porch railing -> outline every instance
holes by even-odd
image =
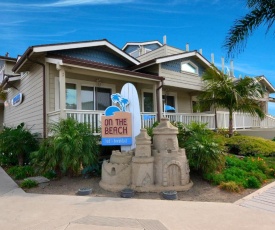
[[[217,128],[228,128],[229,114],[228,112],[217,112],[217,117],[215,120],[215,114],[201,113],[164,113],[163,116],[169,118],[170,121],[181,122],[185,124],[189,124],[193,122],[207,123],[207,127],[210,129],[215,129],[217,121]],[[268,115],[262,120],[249,114],[238,113],[234,113],[233,121],[233,125],[234,129],[261,128],[271,128],[275,127],[275,118],[269,115]],[[100,133],[101,121],[101,117],[104,113],[103,111],[71,110],[65,110],[66,117],[69,118],[70,117],[75,119],[80,122],[84,122],[90,124],[91,128],[94,133]],[[141,128],[151,127],[157,120],[157,113],[141,113]],[[56,111],[48,113],[48,122],[57,122],[60,118],[60,111]]]

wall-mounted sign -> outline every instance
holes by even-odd
[[[21,104],[23,100],[23,95],[24,94],[21,93],[17,94],[13,99],[12,97],[11,104],[13,106],[17,106]]]
[[[111,106],[109,107],[105,110],[105,114],[102,118],[102,144],[103,146],[114,145],[132,145],[132,118],[131,113],[125,111],[126,107],[129,103],[129,99],[123,98],[120,94],[116,93],[118,94],[113,94],[112,93],[111,98],[114,103],[119,103],[120,107],[115,106]]]

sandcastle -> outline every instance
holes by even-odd
[[[140,134],[136,138],[136,147],[134,151],[123,152],[117,151],[113,151],[109,161],[104,161],[102,167],[102,178],[100,182],[101,187],[106,190],[115,192],[120,191],[125,188],[130,188],[139,192],[160,192],[166,190],[184,191],[190,189],[193,185],[189,175],[189,166],[184,149],[179,148],[177,139],[178,129],[171,124],[167,118],[162,118],[160,124],[153,129],[153,147],[150,139],[145,129],[141,129]]]

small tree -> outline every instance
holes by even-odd
[[[24,123],[19,124],[16,128],[8,127],[4,127],[4,129],[0,134],[0,152],[10,158],[14,158],[15,156],[17,159],[18,165],[22,166],[26,160],[26,159],[31,152],[37,150],[38,148],[37,134],[33,134],[28,130],[24,128]],[[12,162],[14,160],[10,159],[12,160],[8,162]]]
[[[212,106],[215,108],[226,108],[229,112],[229,136],[233,136],[233,112],[240,112],[249,113],[253,115],[258,115],[262,119],[265,115],[260,105],[259,99],[263,98],[264,90],[260,83],[254,78],[246,77],[239,79],[233,78],[223,73],[213,66],[206,70],[202,77],[204,84],[204,91],[200,94],[198,98],[200,102],[200,106],[203,108],[208,108]]]

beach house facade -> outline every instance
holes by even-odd
[[[172,47],[158,41],[138,42],[129,42],[121,49],[105,39],[89,41],[30,46],[18,60],[13,59],[12,74],[13,78],[4,73],[1,85],[7,94],[3,109],[3,123],[7,126],[14,126],[22,122],[33,132],[39,133],[42,138],[47,137],[48,133],[47,128],[49,123],[63,118],[72,117],[81,122],[90,123],[93,130],[96,134],[101,126],[101,116],[106,108],[111,105],[111,94],[120,92],[123,85],[129,82],[135,85],[139,96],[143,128],[150,125],[162,116],[167,116],[170,120],[188,123],[192,121],[196,121],[208,123],[209,128],[216,128],[215,115],[211,110],[198,113],[196,109],[197,96],[203,89],[201,78],[202,74],[211,64],[199,51],[189,51],[188,46],[183,50]],[[272,85],[262,76],[260,80],[266,85],[270,92],[275,91]],[[264,102],[267,103],[270,94],[267,94]],[[223,112],[223,119],[226,119],[225,112]]]

